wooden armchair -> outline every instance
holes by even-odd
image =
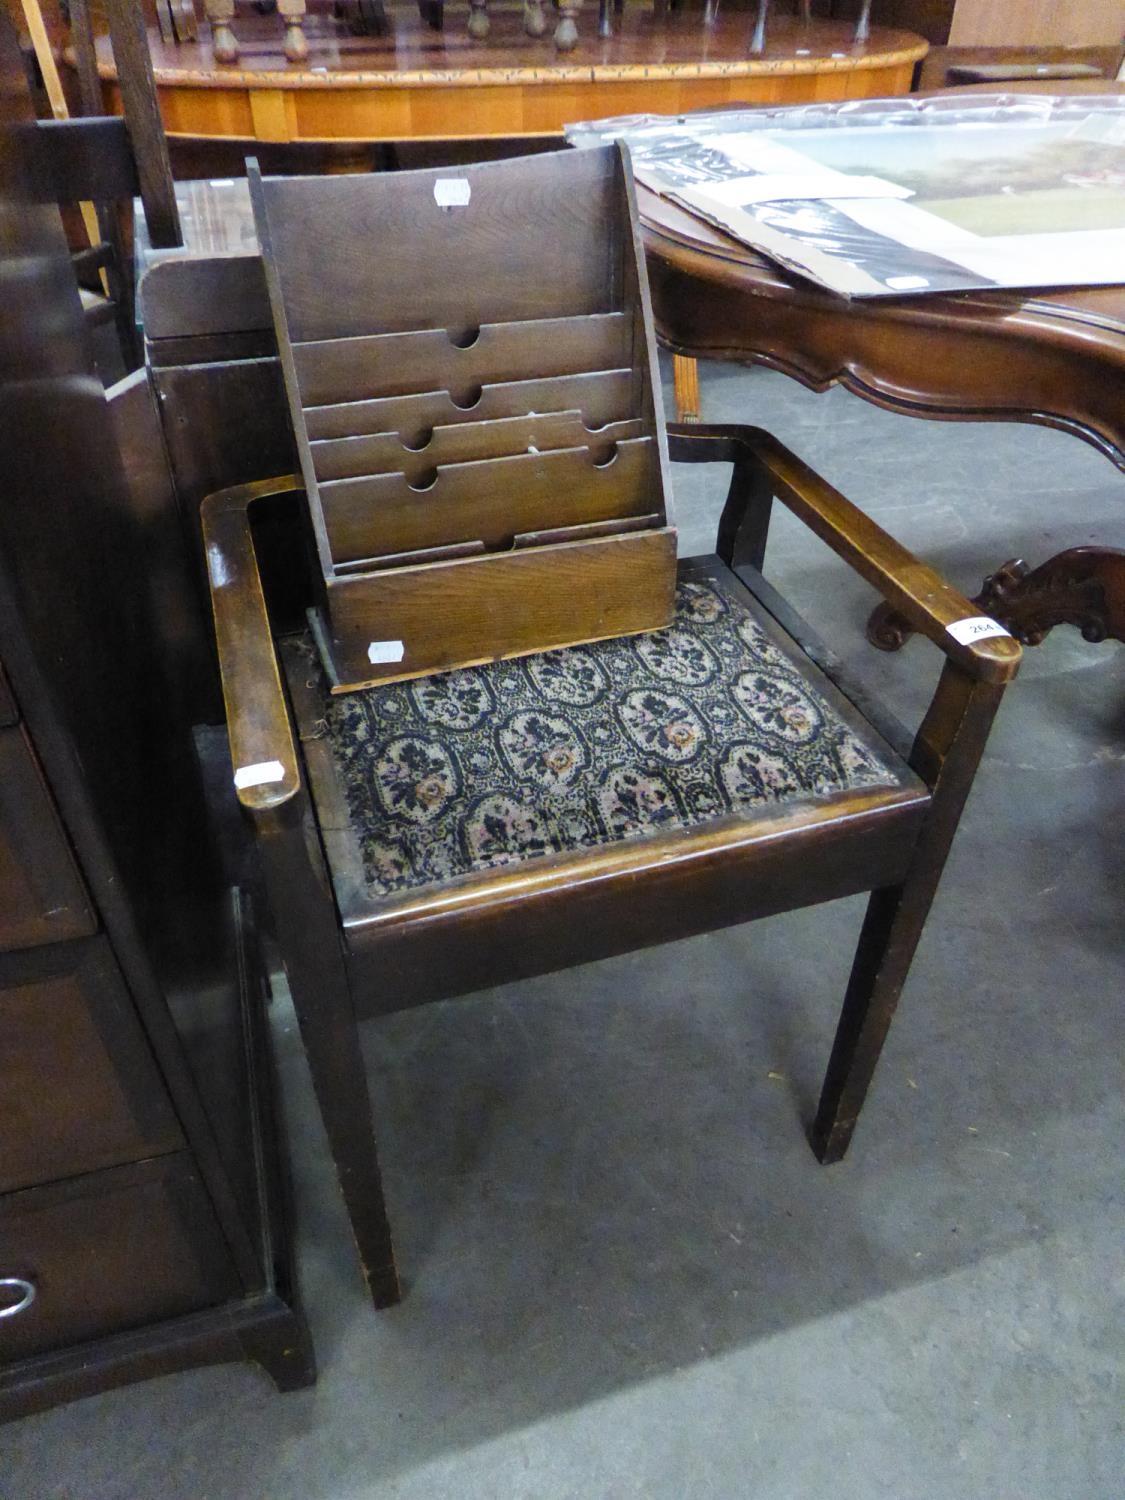
[[[680,563],[677,621],[666,631],[331,696],[307,637],[286,632],[287,599],[304,602],[291,579],[305,517],[294,475],[215,492],[203,504],[203,525],[237,796],[253,823],[305,1047],[368,1284],[377,1307],[400,1296],[356,1024],[364,1018],[865,890],[872,891],[810,1141],[821,1162],[837,1161],[847,1149],[1001,695],[1019,665],[1020,647],[1010,636],[956,628],[975,614],[970,604],[770,436],[754,428],[689,426],[670,430],[672,460],[733,464],[715,555]],[[780,500],[947,657],[933,701],[913,742],[860,694],[760,573],[772,500]]]

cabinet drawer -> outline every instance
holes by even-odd
[[[238,1293],[239,1286],[208,1198],[190,1156],[182,1154],[97,1173],[79,1180],[12,1194],[0,1199],[0,1314],[0,1362],[8,1362],[212,1306]]]
[[[96,924],[44,779],[22,728],[14,727],[0,730],[0,949],[14,949],[93,933]]]
[[[97,938],[0,957],[0,1118],[4,1140],[0,1152],[0,1192],[7,1192],[183,1148],[183,1138],[129,995],[105,938]]]

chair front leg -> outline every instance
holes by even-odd
[[[1004,688],[981,682],[947,661],[933,701],[916,738],[910,759],[913,767],[931,787],[932,803],[903,883],[873,892],[867,909],[810,1140],[817,1158],[825,1165],[840,1160],[846,1152],[893,1017]]]
[[[267,890],[313,1084],[369,1292],[377,1309],[398,1303],[401,1295],[381,1177],[367,1079],[333,900],[317,834],[303,793],[256,819]]]

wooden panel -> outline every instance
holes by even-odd
[[[169,460],[160,412],[150,372],[142,367],[107,390],[106,403],[122,462],[131,523],[145,543],[145,569],[133,586],[150,601],[149,615],[158,633],[160,657],[168,672],[168,702],[186,742],[195,724],[213,721],[220,708],[210,629],[189,529],[184,523]],[[176,432],[176,439],[190,435]]]
[[[405,440],[396,433],[352,437],[309,444],[318,481],[328,481],[399,472],[415,487],[438,466],[568,448],[586,448],[598,464],[612,459],[616,442],[643,436],[640,419],[610,423],[595,434],[588,429],[577,411],[561,411],[434,427],[431,431],[411,435],[418,441]]]
[[[276,358],[159,369],[153,372],[176,488],[192,533],[198,526],[198,507],[205,495],[224,487],[294,470],[296,457],[279,364]]]
[[[104,938],[58,945],[0,959],[0,1118],[3,1122],[3,1150],[0,1154],[0,1193],[183,1148],[183,1137],[150,1054],[130,998]]]
[[[159,341],[171,337],[182,339],[196,336],[219,335],[273,328],[262,264],[258,255],[230,255],[203,259],[171,259],[152,266],[141,278],[138,293],[146,339],[157,344],[152,362],[159,364]]]
[[[652,438],[623,441],[611,463],[597,468],[590,449],[572,449],[447,466],[439,470],[429,489],[415,489],[401,473],[324,483],[320,491],[329,541],[336,562],[478,539],[490,547],[508,546],[514,533],[663,510]]]
[[[44,779],[22,728],[0,729],[0,909],[0,947],[10,949],[93,933],[97,925]]]
[[[398,329],[444,327],[612,311],[617,305],[622,250],[614,150],[592,149],[431,171],[318,178],[260,178],[260,199],[267,224],[259,223],[259,236],[281,279],[290,338],[295,342]],[[463,206],[443,207],[434,198],[441,178],[464,184],[469,196]]]
[[[633,370],[623,369],[482,385],[480,399],[471,406],[459,407],[445,390],[308,408],[304,413],[309,442],[394,431],[414,443],[428,430],[458,422],[490,421],[535,412],[578,410],[591,429],[630,416],[637,379]]]
[[[622,366],[631,360],[632,319],[622,311],[577,317],[472,324],[468,316],[437,326],[426,311],[415,309],[420,331],[340,339],[293,346],[293,358],[301,400],[305,408],[417,392],[448,391],[460,405],[473,405],[484,384],[607,370]]]
[[[16,723],[18,719],[18,710],[10,686],[4,673],[2,665],[0,665],[0,727]]]
[[[12,1360],[195,1311],[237,1294],[239,1287],[210,1204],[190,1156],[178,1154],[90,1175],[50,1187],[29,1189],[0,1199],[0,1278],[21,1278],[36,1288],[36,1298],[26,1310],[3,1321],[3,1357]],[[2,1288],[8,1306],[14,1298],[11,1288]]]
[[[366,579],[337,578],[329,584],[334,656],[340,682],[354,684],[410,677],[458,663],[474,663],[663,627],[672,617],[675,576],[675,533],[670,528],[555,547],[534,548],[450,562],[441,567],[440,591],[417,588],[417,568],[380,573],[377,589],[368,588]],[[370,641],[402,641],[405,653],[400,664],[372,667],[367,656]]]
[[[1023,46],[1091,46],[1120,44],[1125,33],[1125,0],[1086,0],[1080,5],[1060,5],[1057,0],[957,0],[949,40],[950,46],[992,46],[1017,48]]]

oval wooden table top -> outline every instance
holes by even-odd
[[[1055,426],[1079,435],[1125,470],[1125,285],[1047,290],[978,291],[920,297],[848,299],[789,273],[751,248],[638,184],[637,192],[656,323],[662,342],[681,354],[767,364],[820,391],[837,382],[879,405],[931,418],[1028,421]]]
[[[867,43],[855,43],[851,24],[821,20],[806,26],[788,15],[771,18],[762,54],[747,51],[752,19],[744,12],[720,13],[712,27],[704,28],[698,13],[676,12],[662,18],[631,8],[615,21],[612,37],[599,38],[595,9],[582,12],[578,46],[560,54],[548,39],[528,37],[516,11],[499,11],[492,15],[489,38],[477,42],[465,32],[463,16],[449,16],[444,31],[434,32],[410,13],[396,13],[394,30],[383,36],[353,37],[322,15],[309,16],[305,28],[311,51],[305,64],[288,63],[282,50],[283,29],[277,16],[261,17],[240,9],[233,25],[245,51],[236,64],[216,63],[208,30],[194,43],[167,43],[151,28],[149,36],[156,85],[222,89],[251,87],[317,91],[380,87],[503,86],[652,81],[664,79],[719,80],[804,78],[806,86],[813,75],[856,74],[911,67],[930,50],[924,39],[908,31],[874,27]],[[116,67],[108,37],[96,39],[98,73],[104,81],[116,82]],[[856,85],[855,96],[868,92]]]

